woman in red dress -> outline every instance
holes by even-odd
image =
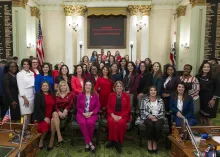
[[[111,75],[108,67],[106,66],[105,66],[102,68],[101,75],[97,80],[96,82],[95,89],[97,91],[99,91],[99,98],[101,106],[102,112],[103,110],[103,116],[106,112],[106,107],[108,102],[108,98],[110,94],[112,91],[113,85],[113,81],[111,79]]]
[[[127,123],[130,119],[130,95],[122,91],[124,91],[124,86],[122,82],[121,81],[117,81],[114,85],[114,88],[113,88],[115,92],[111,93],[108,99],[107,112],[108,117],[107,119],[109,131],[109,137],[110,143],[107,144],[106,147],[107,148],[115,147],[118,153],[121,153],[121,146],[123,142],[125,133],[126,133]]]
[[[50,129],[50,124],[52,116],[52,112],[54,108],[55,102],[54,96],[52,94],[52,90],[51,92],[50,86],[48,82],[44,81],[43,83],[42,81],[40,92],[35,95],[35,99],[34,104],[35,104],[34,108],[34,112],[33,114],[35,121],[38,124],[37,127],[38,132],[41,133],[40,141],[39,144],[39,148],[42,149],[44,145],[43,142],[44,138],[46,134]]]

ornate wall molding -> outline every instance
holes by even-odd
[[[152,6],[150,5],[141,5],[139,9],[143,16],[149,16],[151,11]]]
[[[176,9],[177,13],[177,17],[184,16],[185,16],[186,12],[186,7],[188,6],[180,6]]]
[[[40,14],[40,10],[36,7],[32,7],[30,8],[31,10],[31,16],[36,16],[34,17],[39,18]]]
[[[127,8],[130,15],[130,16],[137,15],[139,11],[140,5],[128,5],[128,8]]]
[[[191,5],[193,6],[191,7],[197,6],[206,5],[206,0],[189,0]]]
[[[15,7],[21,7],[25,9],[27,4],[28,0],[12,0],[12,6]]]
[[[76,15],[83,16],[84,16],[87,10],[87,7],[84,5],[76,5],[78,6],[74,6],[75,10],[75,12],[78,14]]]
[[[127,7],[119,7],[121,8],[117,7],[89,7],[88,10],[88,16],[94,16],[92,15],[99,16],[103,15],[107,16],[112,15],[118,16],[116,15],[121,15],[126,16],[127,14]]]
[[[72,16],[73,12],[74,14],[75,8],[75,7],[71,5],[62,5],[62,8],[63,6],[65,16]]]

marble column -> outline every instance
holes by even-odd
[[[23,58],[27,58],[27,50],[26,33],[26,9],[27,1],[29,0],[12,0],[12,14],[13,32],[13,55],[18,57],[19,61],[20,62]]]
[[[72,15],[74,11],[75,11],[74,6],[68,5],[63,5],[65,16],[66,17],[65,20],[65,63],[68,67],[69,69],[69,73],[73,73],[73,37],[72,20]]]
[[[79,6],[75,6],[75,10],[77,14],[77,25],[78,23],[77,32],[77,64],[79,64],[81,60],[85,53],[84,51],[85,47],[85,36],[84,21],[84,16],[87,10],[87,7],[84,5],[77,5]],[[82,45],[82,47],[80,50],[80,45]]]
[[[140,7],[140,11],[142,14],[142,23],[147,25],[143,27],[141,31],[141,46],[140,59],[144,60],[144,59],[149,57],[149,17],[151,9],[152,8],[151,5],[143,5]]]
[[[32,7],[30,8],[31,10],[31,17],[32,15],[31,21],[31,25],[32,23],[31,28],[32,26],[31,31],[31,44],[34,44],[34,48],[31,49],[31,53],[33,57],[34,55],[36,58],[36,50],[38,38],[38,26],[40,14],[40,10],[36,7]]]
[[[186,6],[180,6],[176,9],[177,17],[177,33],[176,37],[177,35],[176,42],[176,66],[177,70],[181,70],[183,69],[183,65],[182,64],[183,60],[182,60],[184,57],[184,50],[187,48],[182,47],[183,44],[184,46],[186,42],[185,39],[185,27],[184,22],[185,22],[184,20],[186,12]],[[188,42],[187,44],[189,44]]]
[[[129,38],[129,52],[130,60],[134,62],[136,61],[137,53],[137,26],[136,28],[137,20],[137,15],[139,11],[140,6],[138,5],[130,5],[129,4],[128,9],[130,16],[130,23]],[[130,45],[131,41],[133,44],[133,49]],[[132,51],[132,56],[131,54]]]
[[[189,60],[191,64],[193,67],[193,74],[195,74],[197,73],[200,66],[204,59],[204,54],[205,36],[205,32],[206,14],[206,0],[190,0],[191,6],[192,4],[191,15],[190,34],[190,42],[189,49],[191,56],[190,54]]]

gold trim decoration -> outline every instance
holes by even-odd
[[[130,15],[130,16],[137,15],[139,11],[140,5],[128,5],[128,8],[127,8]]]
[[[114,16],[121,15],[126,16],[127,14],[127,8],[123,7],[100,7],[101,8],[97,7],[90,7],[92,8],[88,8],[88,16],[92,16],[93,15],[98,16],[103,15],[107,16],[112,15],[116,15]]]
[[[186,6],[180,6],[176,9],[177,13],[177,17],[184,16],[185,16],[186,12]]]
[[[25,9],[27,4],[28,0],[12,0],[12,7],[21,7]]]
[[[40,10],[36,7],[30,7],[31,11],[31,16],[35,16],[35,17],[39,18],[40,14]]]
[[[74,14],[75,8],[75,7],[71,5],[62,5],[62,8],[63,6],[65,16],[72,16],[73,12]]]
[[[141,5],[139,9],[142,14],[142,16],[149,16],[151,11],[152,6],[150,5]]]
[[[191,5],[193,6],[191,7],[197,6],[206,5],[206,0],[189,0]]]
[[[78,6],[74,6],[75,10],[75,12],[78,14],[76,15],[83,16],[84,16],[87,10],[87,7],[84,5],[76,5]]]

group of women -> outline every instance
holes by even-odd
[[[95,146],[92,141],[94,126],[98,118],[99,111],[101,110],[102,118],[107,118],[109,133],[109,138],[110,142],[105,146],[108,148],[115,147],[117,152],[121,153],[123,140],[126,130],[127,122],[131,120],[130,95],[133,95],[133,104],[141,104],[133,106],[136,110],[140,110],[140,123],[144,123],[147,127],[146,133],[148,141],[147,147],[150,153],[157,153],[157,140],[159,140],[162,127],[166,119],[165,115],[165,111],[172,111],[173,115],[173,120],[179,127],[182,118],[186,118],[190,125],[194,125],[198,122],[196,118],[200,112],[201,121],[207,125],[211,125],[211,118],[216,117],[217,107],[216,99],[220,97],[220,92],[217,87],[219,84],[219,79],[212,74],[212,64],[207,61],[203,62],[196,77],[191,76],[192,66],[187,64],[184,67],[182,76],[178,77],[175,68],[169,64],[165,65],[163,74],[160,62],[152,63],[148,57],[143,61],[137,60],[136,63],[129,61],[129,56],[121,57],[118,50],[113,57],[109,51],[105,57],[103,49],[99,56],[94,50],[90,59],[86,56],[83,57],[81,63],[75,66],[73,75],[70,74],[68,66],[61,62],[56,65],[56,70],[52,70],[50,63],[45,63],[38,69],[38,63],[36,58],[21,60],[21,68],[20,72],[15,62],[8,62],[5,66],[5,73],[3,78],[5,94],[4,103],[9,105],[11,112],[11,119],[15,122],[19,120],[21,115],[25,115],[25,123],[27,124],[33,121],[37,123],[38,130],[41,134],[39,145],[40,149],[44,147],[44,137],[50,129],[51,135],[48,150],[53,149],[55,132],[57,132],[57,146],[63,145],[63,138],[60,130],[67,122],[71,108],[76,108],[76,119],[79,125],[85,141],[85,151],[95,152]]]

